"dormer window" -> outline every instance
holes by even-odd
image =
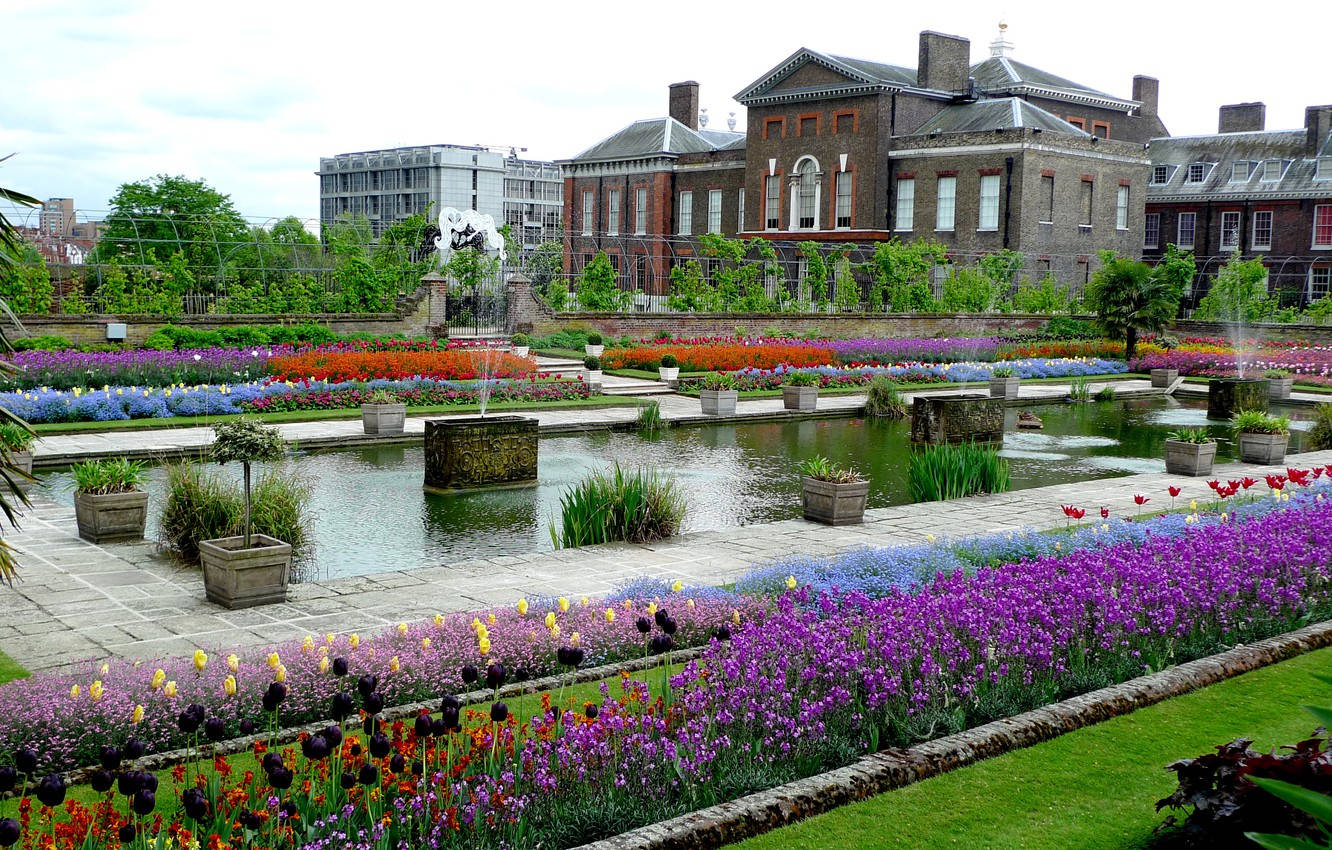
[[[1261,180],[1265,182],[1272,182],[1280,180],[1284,171],[1285,165],[1285,161],[1278,159],[1269,159],[1264,161],[1263,166],[1263,172]]]
[[[1230,178],[1230,182],[1243,182],[1248,181],[1252,173],[1252,163],[1245,161],[1237,161],[1232,164],[1232,172]]]
[[[1155,165],[1153,169],[1151,181],[1152,185],[1160,185],[1168,183],[1171,177],[1172,171],[1171,166],[1165,165]]]
[[[1314,178],[1316,180],[1332,180],[1332,156],[1322,156],[1317,159]]]
[[[1205,181],[1213,165],[1213,163],[1199,162],[1189,164],[1185,183],[1200,183]]]

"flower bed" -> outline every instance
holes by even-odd
[[[42,387],[65,390],[84,387],[121,386],[143,386],[152,387],[216,383],[222,380],[241,382],[258,379],[268,374],[268,357],[291,354],[294,350],[290,345],[258,348],[214,348],[172,351],[138,350],[88,353],[76,351],[28,351],[15,353],[9,359],[21,370],[19,374],[5,379],[1,386],[29,389]]]
[[[1014,360],[1034,358],[1088,358],[1122,360],[1125,352],[1125,343],[1105,340],[1074,340],[1070,341],[1053,341],[1030,343],[1004,343],[998,346],[996,359],[1005,360]]]
[[[831,349],[819,344],[785,342],[748,344],[730,343],[695,345],[650,345],[641,347],[608,349],[601,360],[607,369],[631,368],[649,370],[656,370],[663,355],[674,354],[682,371],[732,371],[745,368],[771,369],[780,365],[805,366],[835,363],[835,357]]]
[[[978,337],[974,338],[928,338],[924,339],[864,338],[830,341],[823,343],[833,351],[841,363],[890,364],[906,361],[937,363],[964,360],[994,360],[1000,341],[999,337]]]
[[[734,374],[737,388],[743,390],[772,390],[781,386],[792,371],[811,372],[819,376],[820,386],[826,388],[867,386],[876,376],[884,375],[903,383],[970,382],[989,380],[997,363],[963,362],[941,364],[907,363],[885,366],[821,366],[810,368],[743,369]],[[1018,378],[1040,378],[1122,374],[1128,370],[1123,361],[1068,359],[1008,361],[1002,364],[1011,368]]]
[[[476,384],[459,384],[454,382],[423,379],[415,381],[374,381],[363,384],[321,384],[300,385],[285,392],[270,392],[246,404],[245,409],[252,412],[274,412],[304,410],[330,410],[356,408],[366,402],[368,394],[376,389],[387,389],[396,400],[412,407],[446,405],[470,405],[479,403],[479,390]],[[490,403],[509,402],[541,403],[591,398],[591,387],[581,380],[552,380],[530,381],[495,379],[490,382]]]
[[[1274,369],[1289,371],[1297,382],[1328,386],[1332,385],[1332,346],[1266,346],[1237,352],[1231,348],[1205,343],[1198,345],[1186,345],[1170,351],[1148,351],[1133,361],[1135,371],[1145,371],[1155,368],[1169,368],[1179,370],[1181,374],[1208,377],[1231,377],[1239,374],[1238,364],[1242,364],[1245,374],[1260,377],[1265,370]]]
[[[533,376],[537,370],[535,360],[497,351],[480,352],[447,350],[433,351],[403,350],[399,351],[344,350],[323,347],[301,353],[272,357],[269,362],[269,371],[276,380],[310,380],[334,382],[363,381],[378,379],[434,378],[440,380],[472,380],[483,377],[508,378]]]

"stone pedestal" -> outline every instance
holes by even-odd
[[[913,443],[928,444],[965,443],[969,442],[999,444],[1003,442],[1004,416],[1004,403],[1002,399],[994,399],[981,395],[969,394],[957,396],[917,396],[913,401],[911,435]]]
[[[1230,419],[1239,410],[1257,410],[1265,412],[1269,409],[1269,391],[1268,380],[1264,378],[1243,379],[1239,378],[1210,379],[1208,390],[1208,419]]]
[[[520,487],[536,485],[538,464],[538,423],[536,419],[510,415],[426,420],[425,425],[424,486],[427,491],[442,492],[491,487]]]

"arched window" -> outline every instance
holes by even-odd
[[[796,164],[791,180],[792,184],[792,212],[791,229],[807,230],[818,229],[818,213],[820,198],[820,171],[818,163],[813,157],[806,156],[801,158]]]

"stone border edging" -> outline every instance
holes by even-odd
[[[1332,621],[1326,621],[1233,649],[905,749],[889,749],[868,755],[847,766],[581,846],[575,850],[683,850],[720,847],[1007,752],[1024,748],[1298,655],[1332,645]]]

